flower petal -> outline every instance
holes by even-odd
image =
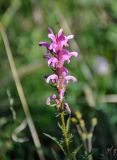
[[[58,35],[57,33],[58,38],[62,35],[63,31],[63,29],[61,28],[58,33]]]
[[[49,37],[52,41],[56,43],[56,38],[54,34],[53,33],[49,33],[51,34],[48,34],[48,39]]]
[[[48,33],[50,33],[54,34],[52,29],[49,27],[48,28]]]
[[[50,45],[50,44],[46,42],[39,42],[39,45],[42,46],[46,47],[47,49]]]
[[[67,83],[71,80],[74,82],[77,82],[77,79],[73,76],[67,76],[63,79],[65,79]]]
[[[52,80],[56,80],[57,81],[58,80],[58,76],[55,74],[51,74],[53,75],[48,76],[46,80],[47,83],[51,82],[49,81]]]
[[[74,38],[74,35],[70,35],[66,37],[67,39],[68,40]]]
[[[51,51],[56,52],[57,46],[57,44],[55,43],[51,43],[49,49],[49,50],[53,50]]]
[[[72,56],[77,57],[78,55],[78,53],[76,52],[69,52],[69,55]]]
[[[70,116],[71,114],[71,110],[68,104],[69,103],[64,103],[63,105],[65,111],[66,109],[66,111]]]
[[[70,63],[70,56],[66,54],[65,53],[62,57],[63,62],[64,61],[68,61],[66,62]]]

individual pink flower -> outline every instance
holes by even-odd
[[[55,74],[51,74],[53,75],[48,76],[46,80],[47,83],[51,82],[49,81],[53,81],[57,82],[58,80],[58,76]]]
[[[61,52],[60,50],[57,56],[59,59],[59,60],[63,62],[66,61],[69,63],[70,61],[70,59],[72,56],[77,57],[78,53],[77,55],[77,52],[70,52],[66,49],[62,49]]]
[[[66,82],[67,83],[70,81],[77,82],[77,79],[73,76],[66,76],[64,79]]]
[[[52,57],[48,59],[48,66],[56,67],[58,63],[58,59],[56,57]]]
[[[46,103],[47,105],[56,106],[58,102],[57,98],[55,94],[52,94],[51,96],[47,98]],[[55,102],[52,102],[53,101]]]

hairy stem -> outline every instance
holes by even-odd
[[[66,128],[65,120],[64,115],[64,111],[62,111],[60,115],[62,127],[63,134],[66,147],[68,159],[71,160],[72,160],[72,156],[70,152],[69,143],[69,137],[68,132]]]
[[[88,151],[90,154],[88,158],[90,159],[88,160],[93,160],[93,157],[91,153],[92,149],[92,139],[91,138],[87,140],[89,141],[87,142],[88,144]]]

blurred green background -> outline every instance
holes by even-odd
[[[67,90],[66,99],[73,110],[80,110],[82,113],[87,123],[88,128],[90,124],[90,119],[95,115],[98,119],[98,124],[94,132],[93,147],[96,151],[93,159],[97,160],[101,159],[101,155],[106,152],[107,148],[117,144],[117,1],[115,0],[24,0],[0,0],[0,22],[4,25],[20,78],[31,113],[34,122],[40,138],[45,155],[47,160],[54,160],[51,150],[53,147],[59,155],[62,156],[59,148],[52,141],[45,137],[43,133],[47,133],[60,138],[60,132],[58,128],[55,109],[45,105],[46,99],[54,90],[52,87],[45,83],[44,79],[44,75],[52,72],[48,67],[46,62],[43,58],[43,54],[47,51],[42,47],[38,47],[38,42],[43,40],[48,42],[47,35],[47,29],[49,25],[56,33],[62,27],[67,35],[71,34],[71,33],[75,35],[75,39],[70,41],[70,50],[75,50],[79,52],[79,59],[72,58],[71,62],[68,66],[70,73],[78,78],[78,83],[76,84],[70,83]],[[18,137],[28,137],[29,141],[22,143],[14,142],[11,136],[16,127],[20,125],[25,118],[24,112],[19,99],[15,84],[13,80],[2,37],[0,35],[0,159],[7,160],[32,160],[38,159],[37,155],[31,136],[28,126],[18,134]],[[13,114],[10,108],[7,90],[9,90],[14,101],[13,109],[16,114],[16,121],[13,120]],[[77,136],[74,126],[71,126],[71,129],[75,135],[73,139],[77,145],[82,144]]]

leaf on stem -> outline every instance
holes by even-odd
[[[76,148],[73,152],[74,157],[76,160],[76,156],[77,154],[80,150],[82,148],[83,144],[82,144]]]
[[[71,119],[70,115],[67,120],[66,127],[67,132],[69,132],[70,126],[70,117]]]
[[[43,134],[52,140],[58,145],[65,155],[66,155],[66,153],[61,143],[57,138],[45,133]]]

